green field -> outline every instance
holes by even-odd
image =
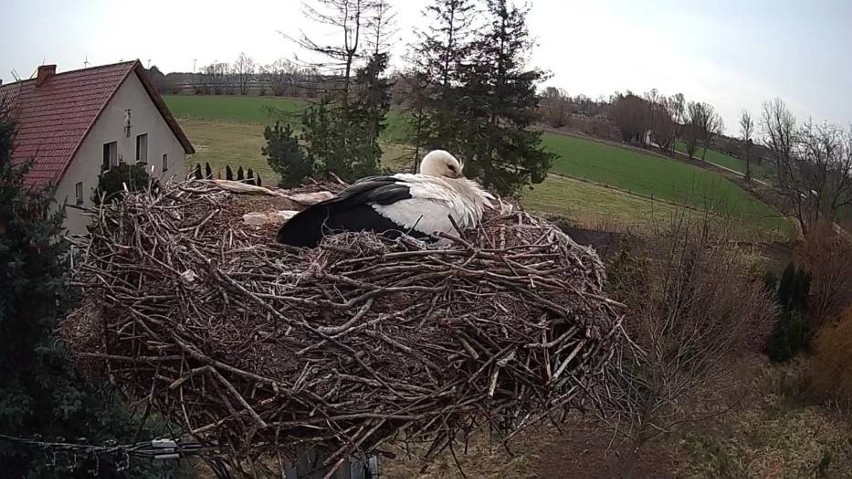
[[[544,145],[558,155],[551,171],[558,174],[582,178],[650,198],[656,198],[700,209],[709,208],[747,222],[755,222],[769,230],[782,232],[786,230],[788,222],[779,216],[778,212],[758,200],[718,173],[677,161],[624,149],[593,141],[561,135],[544,135]]]
[[[718,212],[727,213],[738,220],[774,233],[785,234],[790,233],[790,224],[775,211],[717,173],[678,161],[641,153],[589,140],[554,134],[544,134],[544,145],[558,155],[551,172],[564,178],[552,177],[525,195],[524,204],[531,209],[547,213],[564,215],[587,223],[614,222],[631,225],[645,223],[657,212],[671,212],[674,203],[698,209],[711,208]],[[226,164],[253,168],[271,185],[274,181],[274,175],[261,154],[263,126],[277,119],[299,123],[298,113],[306,101],[280,98],[225,96],[167,96],[165,100],[198,150],[190,162],[209,162],[214,169],[223,169]],[[383,135],[384,164],[397,167],[408,165],[411,160],[403,144],[405,125],[401,113],[395,111],[390,114],[388,127]],[[565,177],[581,178],[588,181],[577,181]]]
[[[714,150],[707,150],[706,159],[708,161],[725,167],[743,174],[745,174],[746,166],[746,161]],[[764,164],[759,165],[755,162],[751,162],[751,169],[753,178],[764,180],[768,180],[772,178],[772,170]],[[682,153],[686,153],[686,147],[684,143],[679,140],[675,142],[675,150]],[[704,148],[698,147],[695,153],[695,158],[701,159],[704,152]]]
[[[199,120],[210,122],[230,122],[268,125],[277,120],[291,123],[296,130],[300,126],[302,112],[311,100],[274,97],[238,96],[207,96],[169,95],[164,97],[170,109],[177,118]],[[399,111],[391,111],[388,116],[388,124],[382,135],[384,141],[403,141],[405,136],[405,123]]]
[[[306,104],[304,100],[274,97],[238,96],[206,96],[171,95],[163,97],[175,117],[211,121],[224,121],[242,123],[268,124],[278,119],[291,119],[298,123],[300,113]]]

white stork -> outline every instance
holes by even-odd
[[[422,240],[435,239],[437,232],[456,236],[457,232],[450,219],[450,215],[461,230],[473,229],[481,220],[485,206],[493,207],[490,200],[495,198],[480,188],[477,183],[462,176],[463,165],[447,151],[435,150],[425,156],[420,165],[420,174],[397,174],[390,176],[369,177],[358,180],[335,197],[313,205],[295,215],[282,226],[277,235],[278,242],[292,246],[315,247],[325,235],[346,231],[369,231],[386,234],[394,239],[404,233]]]

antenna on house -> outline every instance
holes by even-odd
[[[15,69],[12,69],[10,73],[15,80],[17,82],[21,81],[21,79],[19,75]]]
[[[88,57],[86,53],[84,61],[84,68],[88,68],[88,67],[90,63],[88,60]]]
[[[196,65],[197,59],[193,59],[193,68],[192,72],[195,73],[196,71]]]
[[[147,59],[147,68],[150,69],[151,62],[151,58]]]

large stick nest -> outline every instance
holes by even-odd
[[[145,400],[203,440],[215,441],[240,457],[318,445],[330,448],[329,464],[357,451],[372,450],[391,437],[430,441],[432,455],[447,445],[457,433],[485,423],[508,433],[555,410],[594,405],[605,377],[605,365],[621,348],[618,304],[603,297],[604,267],[593,250],[580,246],[548,222],[522,212],[488,216],[479,230],[430,246],[408,239],[392,241],[365,232],[329,236],[319,248],[298,250],[274,244],[275,227],[243,225],[247,197],[224,191],[205,181],[163,186],[157,193],[128,193],[123,200],[96,211],[90,241],[84,247],[76,269],[84,303],[64,324],[65,334],[84,366],[117,382],[132,397]]]

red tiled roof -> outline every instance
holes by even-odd
[[[14,162],[34,157],[34,164],[27,177],[27,182],[34,185],[41,185],[51,182],[58,183],[89,131],[108,103],[131,72],[135,72],[151,98],[187,153],[194,153],[193,147],[144,73],[139,60],[54,74],[37,88],[35,79],[0,86],[0,102],[11,106],[13,117],[18,121],[12,158]]]

